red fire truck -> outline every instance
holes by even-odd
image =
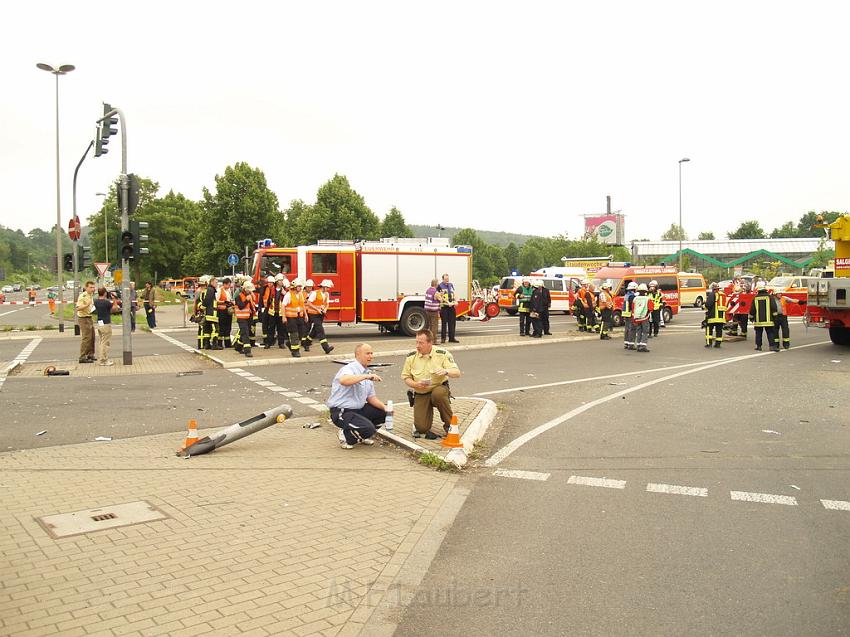
[[[410,337],[428,325],[424,307],[424,294],[432,279],[441,279],[443,274],[448,274],[456,292],[458,317],[468,316],[472,294],[472,248],[468,246],[451,246],[447,238],[389,239],[355,242],[321,240],[315,245],[284,248],[268,245],[255,250],[251,270],[252,279],[258,284],[269,275],[284,274],[290,281],[296,278],[311,279],[318,285],[321,280],[329,279],[332,283],[327,321],[340,324],[357,322],[378,324],[387,330],[398,330]]]

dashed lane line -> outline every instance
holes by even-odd
[[[551,474],[547,473],[517,470],[497,469],[493,474],[497,476],[520,479],[543,481],[548,480]]]
[[[599,487],[617,489],[624,489],[627,483],[625,480],[617,480],[613,479],[578,476],[573,475],[567,480],[568,484]]]
[[[704,497],[708,496],[708,488],[693,487],[656,483],[648,483],[646,487],[647,492],[681,495]]]
[[[781,504],[791,506],[797,506],[797,502],[796,498],[792,496],[788,496],[772,494],[736,491],[730,491],[730,496],[732,500],[770,504]]]
[[[0,391],[9,373],[14,369],[25,362],[36,348],[42,341],[42,337],[36,337],[26,345],[20,353],[4,368],[0,372]]]
[[[822,499],[821,502],[824,507],[829,510],[833,510],[850,511],[850,502],[846,501],[832,500],[828,500]]]
[[[290,391],[288,388],[281,387],[272,382],[257,376],[240,368],[227,368],[228,371],[263,388],[305,405],[321,413],[326,411],[325,405],[311,398],[303,396],[297,392]]]

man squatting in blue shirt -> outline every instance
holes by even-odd
[[[371,372],[368,367],[374,355],[371,346],[363,342],[354,349],[355,360],[342,367],[333,379],[330,396],[327,402],[332,422],[340,429],[339,433],[340,445],[343,449],[351,449],[357,442],[368,445],[374,444],[372,437],[385,421],[386,415],[386,405],[376,397],[374,383],[382,380],[378,375]]]

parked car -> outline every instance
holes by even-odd
[[[5,285],[4,287],[3,285],[2,292],[5,293],[10,293],[14,291],[13,286],[11,285]]]
[[[30,287],[35,290],[37,291],[41,290],[41,286],[38,284],[34,284]]]
[[[22,290],[23,286],[23,284],[19,283],[15,283],[17,284],[13,284],[13,292],[19,292]]]

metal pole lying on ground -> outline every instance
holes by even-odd
[[[233,424],[210,436],[204,437],[177,454],[188,457],[205,454],[240,439],[264,429],[276,423],[281,423],[292,416],[292,408],[287,403],[250,418]]]

